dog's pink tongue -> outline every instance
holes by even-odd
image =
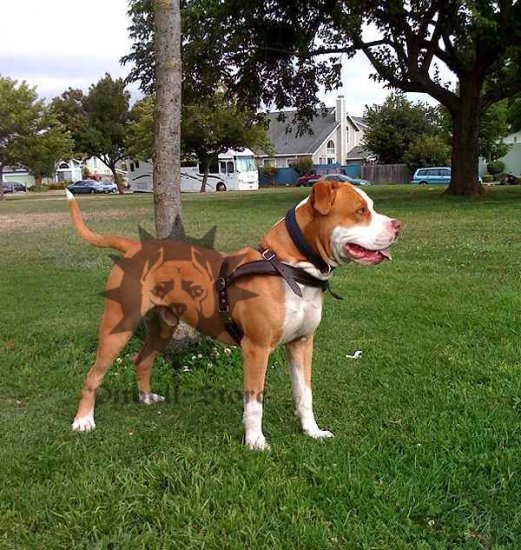
[[[346,246],[346,250],[347,254],[354,258],[358,260],[362,260],[369,263],[379,263],[386,259],[391,260],[392,258],[391,254],[389,249],[375,250],[370,250],[353,243],[348,243]]]

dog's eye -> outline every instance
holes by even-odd
[[[368,209],[365,207],[363,207],[357,210],[358,215],[359,214],[362,215],[366,215],[368,213]]]

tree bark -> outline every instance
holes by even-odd
[[[113,175],[114,181],[118,189],[119,194],[124,194],[124,190],[125,190],[123,183],[121,181],[116,169],[116,165],[112,163],[109,166],[109,167]]]
[[[34,181],[35,187],[37,190],[41,190],[42,182],[42,175],[40,174],[35,174],[34,177]]]
[[[453,130],[451,164],[451,181],[446,191],[447,195],[468,196],[480,196],[484,191],[478,179],[479,149],[479,123],[482,112],[480,95],[481,89],[480,79],[475,78],[468,81],[460,79],[460,93],[459,108],[452,113]]]
[[[3,164],[0,164],[0,199],[1,201],[5,201],[6,200],[3,188],[3,168],[4,168]]]
[[[154,0],[155,40],[156,80],[156,96],[154,116],[154,136],[153,179],[156,232],[158,238],[181,238],[184,234],[183,230],[180,185],[180,131],[181,109],[181,24],[179,0]]]
[[[200,192],[203,193],[206,191],[206,186],[208,178],[209,170],[209,162],[207,159],[202,162],[204,168],[203,171],[203,177]]]

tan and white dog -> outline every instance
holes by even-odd
[[[89,431],[95,428],[94,415],[95,393],[108,369],[127,342],[141,319],[145,318],[148,338],[134,361],[140,400],[147,404],[163,401],[162,397],[151,392],[149,379],[152,364],[157,354],[165,349],[180,319],[225,344],[234,344],[217,310],[217,296],[213,284],[224,254],[182,243],[156,240],[141,242],[115,236],[104,236],[93,233],[83,224],[75,198],[68,192],[69,205],[74,226],[81,237],[95,246],[113,248],[123,252],[122,264],[117,263],[109,275],[106,287],[106,304],[99,330],[99,342],[95,362],[86,377],[72,428],[77,431]],[[281,277],[253,275],[245,278],[228,289],[233,319],[244,334],[241,343],[244,377],[244,424],[246,445],[253,450],[269,448],[262,431],[263,393],[269,353],[278,345],[285,344],[296,408],[304,433],[314,438],[332,437],[332,433],[319,428],[313,413],[311,382],[313,334],[321,319],[323,289],[300,285],[302,297],[298,296]],[[374,266],[390,256],[388,248],[396,241],[400,231],[400,222],[375,212],[372,201],[365,192],[351,185],[332,181],[318,181],[309,196],[296,207],[296,220],[308,244],[330,267],[340,267],[352,262]],[[274,225],[261,240],[261,245],[275,252],[280,260],[290,265],[300,267],[316,278],[328,278],[331,274],[323,274],[299,252],[282,219]],[[229,256],[232,268],[262,258],[256,249],[245,248]],[[113,297],[117,294],[135,298],[128,303]],[[245,291],[249,299],[241,298]]]

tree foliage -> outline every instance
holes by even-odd
[[[268,2],[249,0],[225,0],[221,2],[193,0],[183,3],[183,53],[191,88],[203,90],[217,81],[224,83],[229,91],[251,107],[273,104],[279,109],[297,105],[301,120],[310,119],[318,102],[318,93],[322,87],[329,91],[340,84],[341,54],[348,58],[362,50],[375,69],[374,78],[402,91],[427,93],[445,106],[453,120],[452,177],[449,193],[470,195],[482,192],[477,177],[479,120],[489,106],[521,91],[521,2],[516,0],[471,2],[466,0],[415,0],[405,3],[394,0],[346,0],[335,2],[328,0],[275,0]],[[135,63],[132,78],[140,81],[144,88],[153,87],[150,48],[153,38],[149,0],[138,0],[131,3],[133,50],[126,59]],[[442,81],[439,69],[441,65],[447,66],[454,76],[454,82]]]
[[[507,121],[510,127],[510,130],[512,133],[521,131],[521,93],[513,97],[508,101],[507,112]]]
[[[125,85],[122,79],[114,79],[107,73],[103,78],[91,86],[86,96],[81,90],[70,88],[51,102],[51,112],[69,131],[73,140],[73,153],[81,158],[98,157],[111,171],[121,193],[122,185],[118,178],[117,169],[118,162],[124,159],[127,155],[125,147],[129,114],[129,105],[130,95],[125,89]]]
[[[0,76],[0,196],[3,200],[2,172],[5,165],[19,163],[17,149],[20,139],[36,131],[38,121],[42,115],[43,107],[43,102],[38,100],[36,89],[28,86],[26,82],[19,83],[11,78]]]
[[[364,118],[368,127],[364,134],[364,147],[376,155],[379,162],[387,164],[403,163],[409,149],[421,136],[438,134],[441,130],[440,110],[425,103],[413,103],[400,93],[388,95],[382,106],[376,104],[366,107]]]
[[[404,161],[408,166],[409,170],[413,172],[418,168],[428,166],[444,166],[448,165],[450,157],[450,148],[446,141],[439,135],[431,135],[425,134],[418,137],[409,147],[404,156]]]
[[[56,118],[69,132],[73,141],[73,152],[74,156],[81,158],[85,157],[87,152],[86,149],[85,139],[87,124],[87,117],[85,107],[85,103],[86,97],[82,90],[70,88],[51,101],[50,108],[52,113]]]
[[[59,160],[71,158],[73,147],[73,141],[65,128],[52,114],[46,107],[36,121],[31,131],[19,137],[13,145],[12,156],[35,177],[36,186],[40,185],[43,177],[50,177],[54,175],[56,164]]]

